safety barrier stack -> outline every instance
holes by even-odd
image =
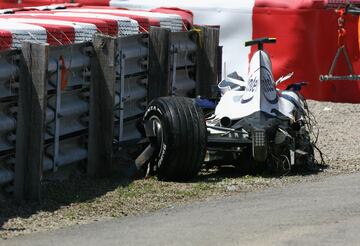
[[[0,126],[0,184],[10,183],[14,178],[15,174],[14,170],[16,142],[16,119],[17,111],[18,95],[20,72],[19,68],[20,60],[20,52],[16,51],[2,51],[0,54]]]
[[[14,10],[0,16],[0,192],[11,192],[17,199],[39,199],[41,192],[41,182],[50,174],[81,165],[90,176],[99,176],[107,174],[113,166],[113,155],[121,148],[137,143],[142,139],[141,126],[142,117],[149,102],[156,97],[172,95],[193,97],[198,96],[213,97],[217,81],[219,30],[212,28],[201,28],[187,32],[192,26],[192,16],[190,12],[182,12],[178,8],[174,14],[169,9],[164,12],[130,11],[121,9],[96,7],[58,9],[52,6],[38,9]]]
[[[152,27],[149,32],[120,37],[114,37],[97,33],[91,42],[84,42],[65,45],[52,45],[34,40],[23,42],[21,50],[3,51],[0,55],[1,72],[0,83],[0,186],[3,191],[13,192],[18,199],[39,199],[41,192],[41,182],[49,174],[60,171],[65,167],[80,163],[85,166],[88,174],[92,176],[106,175],[113,166],[113,154],[122,146],[138,142],[142,137],[139,127],[148,102],[155,97],[171,95],[188,96],[210,96],[218,78],[211,75],[217,74],[217,56],[208,54],[217,54],[219,29],[205,28],[189,32],[171,32],[168,28]]]

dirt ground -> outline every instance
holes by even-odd
[[[262,189],[269,187],[283,186],[292,183],[317,181],[325,176],[356,172],[360,171],[360,132],[358,128],[360,124],[360,104],[346,104],[309,101],[309,107],[317,120],[317,127],[319,134],[318,146],[324,154],[326,163],[325,168],[319,172],[307,173],[291,173],[285,176],[274,176],[265,173],[254,176],[243,176],[231,167],[224,167],[220,169],[203,170],[197,179],[187,183],[162,182],[154,178],[146,179],[139,179],[132,181],[120,178],[117,173],[107,179],[95,180],[89,180],[85,176],[77,175],[65,181],[45,181],[42,203],[24,204],[19,204],[0,196],[0,238],[7,238],[22,234],[51,230],[78,224],[84,224],[100,220],[106,220],[112,218],[150,212],[167,207],[226,196]]]

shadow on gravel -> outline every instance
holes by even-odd
[[[309,169],[305,168],[294,169],[287,173],[283,173],[266,170],[259,171],[255,173],[244,173],[239,170],[231,165],[226,165],[214,168],[211,168],[207,170],[203,170],[197,178],[190,182],[196,182],[215,183],[220,182],[226,179],[236,178],[248,176],[253,176],[265,178],[274,178],[278,177],[279,178],[285,176],[305,176],[314,175],[322,172],[330,166],[323,164],[318,164],[313,168]]]
[[[70,176],[66,179],[47,179],[42,182],[42,198],[40,202],[31,202],[27,201],[23,202],[18,202],[10,197],[0,197],[0,239],[1,237],[1,232],[16,232],[16,231],[20,232],[26,230],[26,228],[8,228],[4,229],[3,226],[7,221],[13,218],[29,218],[33,215],[42,212],[54,212],[64,206],[68,206],[71,204],[78,203],[91,202],[95,199],[103,195],[120,187],[124,187],[130,184],[132,181],[128,178],[122,175],[121,170],[116,170],[109,176],[111,177],[93,179],[88,177],[83,173],[78,173]]]
[[[19,217],[24,218],[28,218],[37,213],[42,211],[53,212],[59,209],[60,207],[69,205],[73,203],[88,202],[113,190],[120,186],[124,186],[128,184],[128,181],[124,180],[120,181],[119,178],[113,178],[93,180],[88,178],[85,176],[72,177],[65,181],[44,181],[43,186],[42,198],[41,202],[27,202],[19,203],[10,199],[5,199],[0,202],[0,232],[6,230],[1,227],[10,219]],[[21,228],[11,229],[10,227],[9,231],[16,230],[25,230],[25,228]]]
[[[81,163],[73,168],[70,174],[64,174],[56,175],[51,178],[46,177],[42,182],[42,198],[40,202],[29,202],[31,201],[18,202],[10,197],[4,197],[0,192],[0,239],[1,237],[1,232],[12,231],[23,231],[27,228],[3,228],[4,224],[9,220],[15,218],[29,218],[33,215],[42,212],[54,212],[64,206],[68,206],[75,203],[91,202],[95,199],[103,195],[120,187],[127,187],[134,179],[129,177],[133,171],[133,165],[132,156],[138,149],[129,148],[123,152],[119,152],[114,158],[114,166],[108,177],[104,178],[90,178],[85,173],[85,163]]]

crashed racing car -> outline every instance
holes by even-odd
[[[279,90],[275,86],[292,76],[291,74],[274,81],[270,57],[263,49],[264,43],[275,43],[277,39],[263,38],[246,42],[246,46],[257,45],[258,49],[254,54],[250,62],[249,77],[246,83],[236,73],[221,82],[218,85],[221,96],[212,114],[206,117],[201,107],[201,101],[183,97],[164,97],[153,100],[149,105],[143,119],[143,123],[149,144],[143,153],[137,158],[136,163],[138,167],[148,163],[148,171],[155,172],[160,179],[169,180],[185,180],[190,179],[197,175],[204,162],[216,164],[231,164],[247,172],[261,168],[268,167],[279,170],[289,170],[294,166],[310,166],[314,161],[314,146],[311,140],[309,130],[309,117],[306,102],[299,92],[305,83],[298,83],[289,85],[286,90]]]

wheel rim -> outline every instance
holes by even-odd
[[[276,171],[283,173],[283,175],[285,175],[291,171],[291,163],[289,159],[286,155],[281,155],[279,158],[277,165],[277,169],[279,169]]]
[[[164,136],[163,135],[163,128],[161,122],[161,120],[156,116],[152,116],[149,120],[151,123],[154,135],[155,136],[151,138],[152,145],[153,144],[158,148],[160,149],[162,145]]]

